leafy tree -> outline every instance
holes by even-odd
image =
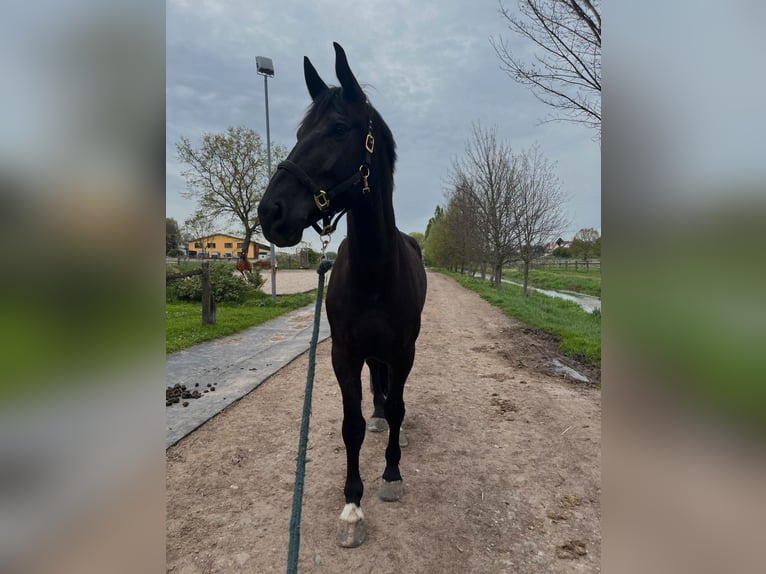
[[[512,50],[511,43],[501,37],[490,40],[501,63],[501,68],[514,80],[529,87],[538,99],[560,113],[553,118],[577,122],[597,129],[600,134],[601,126],[601,27],[600,0],[518,0],[519,14],[512,13],[501,1],[499,11],[512,34],[530,41],[536,51]]]
[[[425,239],[428,239],[431,230],[434,223],[443,217],[443,209],[441,206],[437,205],[435,209],[434,216],[431,217],[428,222],[425,233]]]
[[[595,257],[600,257],[601,238],[599,232],[592,228],[583,228],[576,233],[570,247],[573,256],[585,260]]]
[[[422,250],[423,250],[425,240],[425,236],[423,233],[419,232],[410,232],[409,235],[415,239]]]
[[[242,252],[248,252],[252,237],[259,229],[257,208],[270,179],[268,171],[266,146],[257,132],[246,127],[229,127],[224,133],[204,133],[200,147],[193,146],[188,138],[182,138],[177,144],[178,158],[189,166],[182,172],[187,182],[188,189],[183,196],[198,199],[199,209],[211,218],[223,217],[242,226],[244,239]],[[283,146],[273,145],[272,150],[272,171],[279,162],[286,157],[287,151]]]
[[[178,224],[175,219],[166,217],[166,256],[172,257],[176,257],[181,253],[180,244],[181,237]]]
[[[437,205],[433,216],[429,219],[424,236],[425,238],[423,249],[424,264],[428,266],[433,265],[442,265],[439,260],[441,259],[441,254],[436,255],[441,247],[443,236],[443,228],[444,210],[441,205]]]

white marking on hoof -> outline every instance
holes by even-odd
[[[378,495],[381,500],[389,502],[400,500],[403,494],[403,481],[400,480],[391,482],[381,479]]]
[[[336,538],[336,543],[341,547],[351,548],[356,547],[362,544],[366,537],[366,525],[362,510],[355,503],[348,503],[344,507],[339,520]]]
[[[381,432],[385,431],[388,427],[387,422],[384,418],[378,417],[372,417],[369,422],[367,427],[369,431],[374,432]]]
[[[364,520],[363,510],[354,503],[347,503],[344,508],[339,519],[345,522],[352,523],[359,521]]]

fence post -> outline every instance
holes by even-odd
[[[202,287],[202,320],[203,324],[215,324],[216,320],[216,306],[213,292],[211,286],[209,272],[209,262],[205,261],[202,265],[201,281]]]

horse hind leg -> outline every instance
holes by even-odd
[[[385,412],[389,428],[388,444],[385,452],[386,466],[381,480],[378,494],[380,499],[384,501],[397,501],[403,496],[403,481],[399,469],[399,463],[401,456],[401,447],[399,443],[401,432],[401,423],[404,417],[405,409],[401,393],[394,393],[388,396],[386,401]]]
[[[403,481],[399,469],[399,464],[401,457],[401,447],[400,443],[401,425],[405,415],[405,407],[403,397],[404,384],[413,364],[414,356],[414,347],[407,354],[400,368],[392,371],[389,381],[389,391],[385,404],[385,415],[389,428],[388,444],[385,452],[386,466],[381,481],[378,494],[380,499],[384,501],[397,501],[403,496]]]
[[[386,364],[375,359],[367,359],[367,363],[370,373],[370,385],[373,398],[373,413],[367,427],[371,432],[384,432],[387,428],[387,423],[385,418],[385,393],[387,384],[388,372],[388,368]]]

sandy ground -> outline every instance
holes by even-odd
[[[406,490],[400,502],[388,503],[377,500],[377,484],[384,467],[385,433],[367,433],[359,464],[366,489],[362,504],[368,524],[368,539],[357,549],[340,549],[335,544],[336,523],[344,501],[345,457],[341,434],[341,398],[330,364],[330,340],[319,345],[300,544],[300,572],[502,573],[600,572],[600,390],[551,376],[545,372],[544,362],[557,355],[553,342],[530,331],[444,276],[429,273],[429,291],[415,363],[405,391],[407,410],[404,426],[409,442],[400,462]],[[307,358],[304,354],[261,386],[167,451],[167,572],[184,574],[220,572],[284,572],[286,563],[289,519]],[[367,392],[364,411],[369,417],[372,402]]]
[[[317,273],[314,268],[309,270],[283,270],[277,271],[276,286],[276,294],[282,294],[305,292],[317,288]],[[260,275],[266,280],[261,289],[264,293],[271,294],[271,273],[270,269],[263,269]],[[330,272],[326,276],[326,281],[329,280]]]

